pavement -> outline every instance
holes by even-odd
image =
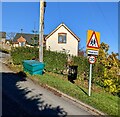
[[[24,74],[20,75],[15,73],[8,68],[5,64],[1,63],[2,67],[2,69],[0,69],[0,74],[2,74],[2,105],[3,107],[2,112],[2,116],[18,116],[23,117],[27,115],[28,116],[49,116],[55,117],[53,116],[61,117],[59,116],[63,117],[72,115],[87,116],[104,115],[104,114],[93,108],[71,97],[70,97],[63,93],[58,91],[55,89],[51,87],[47,86],[47,89],[37,84],[32,81],[25,76]],[[52,91],[48,90],[49,89],[51,89],[59,93],[61,95],[54,95],[56,94]]]

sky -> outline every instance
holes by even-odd
[[[110,46],[109,53],[114,52],[118,53],[118,3],[116,2],[47,2],[47,5],[45,11],[45,20],[44,22],[45,26],[44,30],[44,34],[48,34],[56,28],[60,23],[64,22],[80,39],[80,48],[84,49],[85,50],[86,48],[87,30],[93,30],[99,32],[100,32],[100,42],[104,42]],[[2,5],[2,31],[9,32],[13,32],[20,33],[22,28],[24,33],[31,33],[34,28],[39,32],[39,2],[3,2]]]

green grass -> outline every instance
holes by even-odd
[[[73,84],[67,81],[65,77],[65,80],[64,77],[60,75],[57,75],[49,73],[46,73],[42,76],[37,75],[31,76],[29,74],[29,77],[33,78],[31,79],[36,79],[40,82],[38,83],[44,84],[48,84],[48,85],[57,89],[64,93],[77,99],[97,109],[109,115],[116,115],[117,117],[118,113],[118,101],[119,97],[115,96],[112,95],[105,92],[96,93],[92,91],[91,97],[90,97],[86,94],[88,91],[88,89],[86,89],[80,86],[78,86],[75,84]]]

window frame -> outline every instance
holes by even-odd
[[[61,32],[63,33],[58,33],[58,43],[61,44],[66,44],[67,42],[67,33],[65,33]],[[65,43],[63,39],[61,40],[63,41],[59,41],[59,37],[61,34],[61,37],[64,33],[65,39]]]

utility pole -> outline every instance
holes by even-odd
[[[45,5],[45,1],[44,0],[40,0],[40,18],[39,31],[39,62],[43,62],[43,42],[44,28],[44,19]]]

